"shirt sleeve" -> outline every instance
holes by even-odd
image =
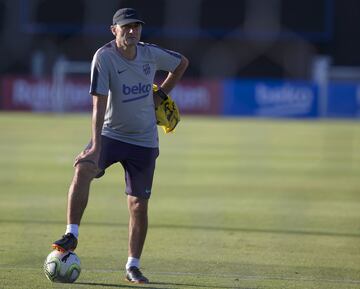
[[[161,70],[171,72],[173,72],[180,63],[181,61],[181,54],[173,51],[162,48],[156,45],[152,45],[152,53],[155,60],[155,62],[157,66],[157,70]]]
[[[104,58],[104,54],[97,52],[94,56],[92,61],[91,68],[90,91],[89,93],[92,95],[106,95],[107,97],[109,90],[109,80],[110,78],[109,67],[106,63],[105,59]]]

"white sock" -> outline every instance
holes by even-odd
[[[66,230],[65,234],[70,233],[72,233],[78,240],[79,232],[79,225],[75,224],[68,224],[66,228]]]
[[[134,266],[138,268],[140,267],[140,259],[139,259],[132,257],[128,257],[128,259],[126,265],[126,269],[130,269],[129,268]]]

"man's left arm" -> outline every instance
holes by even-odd
[[[181,56],[181,60],[179,64],[175,69],[173,72],[169,72],[166,78],[162,83],[160,86],[161,91],[165,93],[165,94],[169,94],[170,92],[176,85],[182,77],[188,66],[189,62],[187,58],[183,56]],[[156,108],[161,102],[163,100],[158,96],[154,98]]]

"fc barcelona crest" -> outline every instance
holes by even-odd
[[[149,75],[150,73],[150,69],[151,71],[150,66],[149,64],[144,64],[143,67],[143,71],[145,75]]]

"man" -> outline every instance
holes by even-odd
[[[78,230],[83,213],[87,204],[90,184],[93,179],[100,177],[105,173],[105,169],[115,163],[120,162],[125,170],[126,191],[129,213],[129,227],[128,260],[126,264],[126,280],[135,283],[149,283],[148,279],[139,271],[140,259],[147,232],[148,220],[147,215],[148,201],[150,197],[156,158],[159,154],[156,121],[154,109],[161,101],[162,97],[170,92],[178,82],[188,66],[188,60],[180,54],[172,51],[163,49],[155,45],[139,42],[144,22],[139,17],[135,9],[129,8],[117,10],[113,17],[113,24],[110,28],[116,39],[97,50],[92,61],[90,93],[93,97],[92,134],[91,142],[84,151],[77,156],[74,163],[75,173],[68,193],[67,226],[65,234],[61,239],[54,242],[52,246],[56,249],[62,251],[74,250],[77,246]],[[152,87],[157,69],[169,72],[167,76],[160,86],[158,91],[153,94]]]

